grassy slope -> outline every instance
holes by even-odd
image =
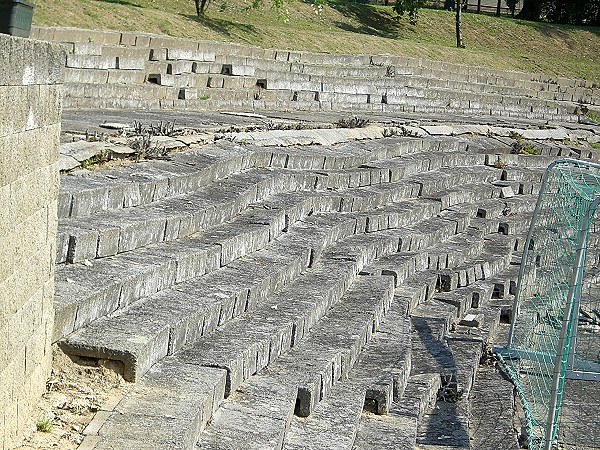
[[[452,12],[423,9],[417,26],[410,25],[405,19],[397,20],[389,8],[368,6],[345,2],[330,3],[318,17],[311,5],[299,0],[289,0],[280,12],[270,6],[270,0],[260,9],[250,9],[251,0],[213,0],[205,19],[196,19],[193,0],[38,0],[33,22],[37,24],[144,31],[183,37],[241,42],[267,47],[330,52],[359,53],[384,53],[423,57],[445,61],[546,73],[556,75],[588,79],[600,84],[600,28],[557,26],[465,13],[463,23],[463,36],[468,49],[455,49],[454,16]]]

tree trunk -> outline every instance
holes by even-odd
[[[481,12],[481,1],[483,0],[478,0],[477,7],[477,14],[480,14]]]
[[[193,0],[195,1],[195,5],[197,16],[200,16],[201,14],[200,4],[199,0]]]
[[[537,21],[541,20],[540,19],[541,11],[541,7],[540,0],[523,0],[523,6],[520,12],[517,17],[521,19]]]
[[[496,12],[496,16],[500,17],[501,13],[501,0],[498,0],[497,3]]]
[[[455,2],[456,8],[456,38],[457,48],[465,48],[465,47],[462,40],[461,25],[461,16],[462,4],[462,0],[456,0],[456,4]]]

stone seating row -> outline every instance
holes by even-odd
[[[442,113],[445,109],[454,113],[510,116],[534,119],[577,122],[579,116],[586,113],[587,105],[597,105],[597,89],[592,84],[579,80],[555,79],[531,75],[390,56],[348,55],[330,55],[251,48],[244,52],[240,45],[180,40],[146,35],[135,36],[108,31],[105,37],[99,31],[51,28],[35,28],[33,36],[65,43],[68,53],[66,63],[66,108],[132,107],[199,109],[216,108],[255,108],[349,110],[386,110],[422,113]]]
[[[469,152],[469,143],[457,138],[424,139],[389,138],[376,142],[298,149],[224,147],[183,153],[172,161],[147,163],[140,178],[128,179],[130,168],[63,177],[63,210],[76,215],[61,219],[62,230],[72,227],[69,242],[85,230],[82,222],[74,232],[74,220],[86,221],[99,236],[128,223],[139,223],[137,244],[118,251],[107,255],[97,253],[57,268],[56,339],[67,353],[120,364],[123,375],[136,384],[86,439],[90,448],[248,448],[249,443],[262,448],[407,448],[442,445],[469,448],[470,393],[484,347],[493,341],[503,315],[509,314],[515,279],[513,252],[522,250],[524,232],[548,156],[505,155],[513,158],[506,167],[496,167],[496,154]],[[189,199],[201,192],[218,192],[228,193],[215,208],[221,218],[205,222],[186,219],[186,203],[190,213],[203,210]],[[166,214],[176,214],[177,232],[165,240]],[[159,224],[131,219],[152,208]],[[442,425],[452,431],[452,439],[439,439],[433,430]]]

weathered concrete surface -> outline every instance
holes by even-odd
[[[56,45],[0,35],[0,156],[0,292],[0,416],[0,449],[10,449],[15,437],[30,419],[29,414],[43,392],[50,372],[51,354],[50,350],[53,315],[52,309],[55,243],[57,216],[58,179],[56,164],[58,156],[61,110],[62,73],[64,66],[64,52]]]
[[[455,121],[442,130],[434,119],[382,118],[379,127],[410,130],[388,138],[353,140],[367,129],[331,129],[324,133],[353,135],[350,141],[288,147],[274,144],[273,137],[301,135],[307,130],[259,133],[267,117],[289,127],[288,120],[302,118],[318,127],[338,120],[341,116],[322,114],[309,118],[300,114],[234,115],[183,113],[184,125],[219,138],[209,145],[189,134],[189,150],[171,155],[169,161],[148,161],[101,171],[76,171],[63,177],[59,261],[75,261],[59,268],[55,336],[69,353],[122,361],[126,378],[137,380],[138,392],[124,399],[122,407],[92,441],[95,448],[151,448],[141,429],[156,427],[155,440],[170,448],[383,448],[475,448],[476,427],[497,425],[478,406],[494,404],[481,398],[477,379],[480,356],[495,339],[501,314],[510,306],[518,259],[545,165],[558,156],[592,157],[596,154],[586,146],[567,145],[536,136],[540,155],[515,154],[513,144],[521,139],[514,130],[544,130],[531,120],[513,124]],[[171,360],[197,370],[218,370],[225,383],[208,408],[200,394],[201,405],[178,407],[181,395],[175,386],[165,397],[170,413],[159,415],[161,401],[143,386]],[[96,122],[132,122],[122,113],[110,112],[102,116],[90,113]],[[580,132],[592,143],[597,131],[593,126],[580,130],[563,128],[574,136]],[[266,145],[232,144],[243,132]],[[124,426],[131,430],[130,438],[119,436]],[[385,302],[376,293],[382,289],[385,280]],[[490,393],[500,389],[492,377]],[[73,131],[83,126],[72,120]]]

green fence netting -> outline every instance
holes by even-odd
[[[600,448],[600,408],[600,383],[594,382],[600,380],[600,300],[600,251],[598,244],[600,233],[600,222],[595,214],[600,198],[600,165],[571,159],[561,159],[551,164],[546,170],[525,246],[515,301],[508,346],[496,349],[506,371],[514,383],[525,413],[529,450],[549,450],[553,448]]]

